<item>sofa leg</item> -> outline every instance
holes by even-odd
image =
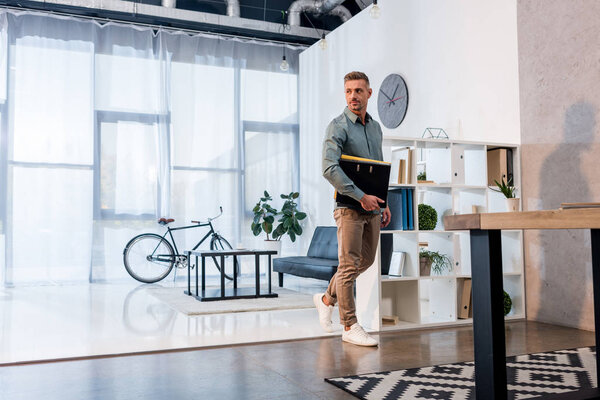
[[[278,272],[278,281],[279,287],[283,287],[283,275],[285,275],[281,272]]]

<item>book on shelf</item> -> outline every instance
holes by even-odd
[[[391,163],[387,162],[345,155],[342,155],[339,164],[344,173],[350,178],[357,187],[367,194],[376,196],[385,201],[379,206],[384,209],[387,205],[387,197]],[[349,196],[339,194],[336,190],[335,195],[336,202],[360,207],[360,203]]]
[[[469,318],[471,315],[472,290],[472,282],[470,278],[468,279],[464,279],[463,284],[461,295],[459,301],[459,306],[458,319],[464,319]]]
[[[390,179],[390,184],[411,184],[412,164],[412,159],[414,150],[409,147],[400,147],[392,150],[392,156]]]
[[[399,277],[403,276],[403,271],[406,257],[406,253],[402,251],[394,251],[391,256],[390,265],[388,273],[389,276],[394,276]]]
[[[400,320],[398,316],[392,315],[386,315],[382,316],[382,325],[395,325],[399,324]]]
[[[590,202],[582,202],[578,203],[561,203],[560,209],[567,209],[586,208],[600,208],[600,203]]]

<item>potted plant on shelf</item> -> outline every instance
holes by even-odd
[[[432,271],[435,274],[440,275],[446,270],[450,271],[452,267],[452,262],[448,256],[439,252],[421,249],[419,253],[420,267],[420,276],[430,276]]]
[[[426,204],[418,204],[418,214],[419,230],[432,230],[436,228],[437,222],[437,213],[435,209],[431,206]]]
[[[491,188],[491,189],[504,195],[506,199],[507,207],[508,211],[510,212],[519,211],[519,203],[520,199],[515,196],[516,188],[513,186],[511,186],[512,182],[512,178],[507,182],[502,178],[501,182],[494,180],[498,188]]]
[[[510,312],[512,308],[512,300],[509,294],[505,291],[504,292],[504,316],[507,316]]]

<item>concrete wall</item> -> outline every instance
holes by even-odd
[[[561,202],[577,202],[600,201],[600,137],[598,119],[600,97],[600,0],[518,0],[518,28],[521,119],[523,206],[528,210],[558,208]],[[567,231],[525,232],[525,249],[527,308],[527,318],[593,330],[592,280],[589,232],[575,230]]]

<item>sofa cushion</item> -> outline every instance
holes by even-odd
[[[322,258],[299,256],[293,257],[273,258],[273,270],[277,272],[290,274],[303,277],[308,277],[317,279],[328,280],[334,275],[337,269],[338,262],[337,258],[334,260]]]
[[[337,264],[338,255],[337,234],[337,227],[318,226],[315,230],[311,242],[307,255],[309,257],[326,258],[324,259],[336,260],[336,266]]]

